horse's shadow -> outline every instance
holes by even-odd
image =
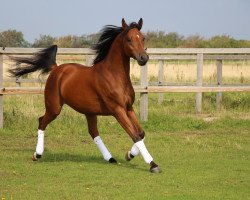
[[[129,168],[138,170],[143,171],[148,171],[144,168],[142,168],[137,165],[130,162],[128,162],[121,158],[117,158],[118,164],[113,164],[109,163],[102,158],[101,156],[89,155],[80,154],[64,153],[56,152],[58,153],[53,153],[47,150],[41,160],[38,161],[41,162],[39,161],[46,163],[66,162],[85,163],[93,163],[103,165],[113,165],[118,167]]]
[[[41,160],[38,161],[47,162],[66,162],[64,161],[73,162],[80,162],[78,163],[85,162],[101,164],[104,164],[104,161],[102,161],[101,157],[95,156],[93,155],[89,156],[81,154],[63,153],[58,152],[56,153],[53,152],[53,153],[47,150],[46,151],[43,156]]]
[[[119,157],[115,157],[116,160],[117,158],[118,164],[111,164],[104,160],[102,156],[91,155],[77,154],[70,153],[52,152],[48,149],[45,149],[44,155],[42,157],[38,162],[45,163],[69,162],[80,163],[93,163],[101,165],[111,165],[119,167],[128,168],[135,170],[144,171],[148,171],[147,169],[139,166],[131,162],[127,162],[124,158]],[[19,148],[5,148],[5,150],[9,150],[10,151],[24,153],[26,158],[24,159],[28,162],[29,158],[32,163],[30,157],[26,157],[26,155],[32,155],[33,149],[24,149],[20,150]]]

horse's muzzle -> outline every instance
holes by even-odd
[[[143,54],[138,54],[137,59],[137,61],[140,66],[144,66],[147,62],[149,60],[149,56],[145,53],[141,53]]]

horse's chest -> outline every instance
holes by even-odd
[[[134,104],[135,95],[134,91],[132,87],[126,86],[128,87],[118,87],[114,90],[113,91],[111,95],[112,101],[113,101],[120,105],[124,107],[128,107],[132,106],[133,102]]]
[[[134,103],[134,94],[130,91],[126,91],[124,94],[124,101],[125,105],[130,106]]]

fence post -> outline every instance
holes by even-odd
[[[202,53],[198,53],[197,56],[197,77],[196,86],[202,86],[203,78],[203,55]],[[196,113],[201,113],[202,111],[202,92],[197,92],[196,95]]]
[[[3,86],[3,54],[0,54],[0,87],[2,90]],[[0,95],[0,128],[3,128],[3,95]]]
[[[140,117],[141,121],[147,121],[148,119],[148,94],[147,92],[144,92],[140,93]],[[140,84],[142,88],[147,88],[148,86],[148,66],[147,64],[144,66],[140,67]]]
[[[164,81],[164,62],[163,60],[159,60],[158,75],[158,86],[162,86],[162,85]],[[161,105],[164,99],[164,93],[160,93],[158,97],[158,104]]]
[[[216,60],[217,72],[217,83],[218,87],[220,87],[222,83],[222,60]],[[219,110],[221,109],[222,96],[222,92],[217,92],[216,95],[216,109]]]
[[[21,87],[21,82],[20,81],[21,77],[16,77],[16,87]],[[19,64],[16,64],[16,68],[20,67],[19,66]]]

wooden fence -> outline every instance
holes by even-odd
[[[216,92],[216,105],[219,110],[222,99],[222,92],[250,92],[250,85],[238,86],[223,86],[222,81],[222,60],[250,60],[250,48],[228,48],[224,49],[212,48],[166,48],[160,49],[158,48],[154,49],[152,48],[147,50],[150,60],[158,60],[158,86],[151,86],[148,82],[148,66],[146,65],[140,68],[140,85],[134,86],[136,92],[140,93],[140,118],[143,122],[148,120],[148,93],[159,93],[159,103],[163,102],[163,93],[172,92],[181,92],[196,93],[196,113],[202,113],[202,92]],[[196,60],[197,64],[197,78],[195,86],[168,86],[164,85],[164,63],[168,62],[168,60]],[[0,47],[0,127],[3,127],[3,95],[18,94],[43,94],[43,88],[26,88],[20,87],[11,88],[9,87],[3,88],[3,59],[5,55],[31,55],[41,49],[29,48],[6,48],[4,49]],[[204,60],[215,60],[217,68],[217,86],[203,86],[203,64]],[[58,48],[58,55],[84,55],[86,58],[86,65],[90,64],[93,58],[94,54],[92,50],[84,48]],[[23,79],[17,80],[13,79],[19,87],[22,82],[35,82],[38,80],[29,80]]]

